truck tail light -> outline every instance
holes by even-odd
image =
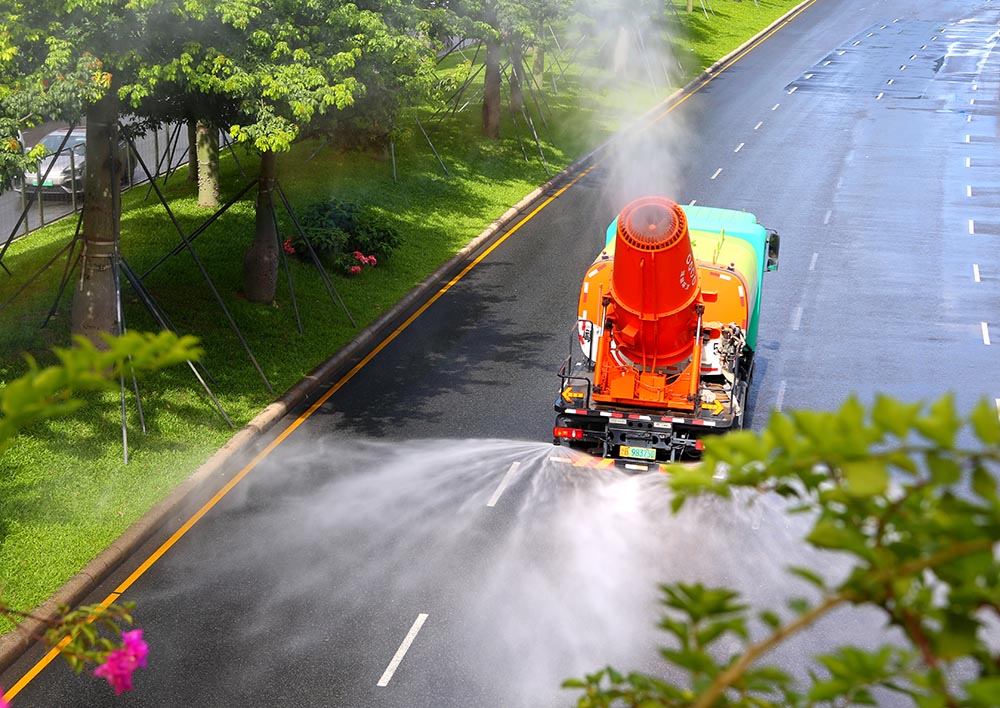
[[[557,438],[577,440],[578,439],[582,439],[584,435],[584,431],[580,428],[562,427],[556,426],[553,430],[553,436]]]

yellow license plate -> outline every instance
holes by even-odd
[[[620,456],[633,459],[652,460],[656,460],[656,450],[652,448],[625,446],[620,446]]]

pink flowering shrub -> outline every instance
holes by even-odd
[[[374,208],[364,207],[334,199],[329,199],[311,204],[298,211],[298,221],[305,235],[305,241],[299,234],[285,242],[285,250],[306,261],[311,261],[311,249],[328,266],[334,270],[347,275],[358,275],[367,267],[374,267],[399,246],[400,238],[395,226]]]
[[[108,653],[104,662],[94,670],[94,675],[106,679],[118,696],[123,692],[132,690],[132,673],[139,667],[145,668],[147,664],[148,645],[143,639],[143,629],[122,632],[122,646]]]
[[[55,617],[44,617],[14,609],[0,601],[0,615],[10,621],[21,622],[25,620],[41,621],[45,628],[41,635],[24,629],[31,638],[41,641],[49,648],[55,648],[77,674],[87,665],[96,663],[95,676],[106,679],[117,695],[132,689],[132,675],[136,668],[147,666],[148,645],[143,638],[143,629],[123,631],[122,627],[133,623],[131,611],[134,603],[99,605],[86,605],[75,608],[60,606]],[[0,708],[10,707],[0,688]]]

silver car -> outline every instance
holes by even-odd
[[[24,178],[27,194],[33,197],[41,179],[41,195],[69,195],[74,192],[79,195],[83,195],[84,187],[86,128],[81,126],[70,131],[66,128],[54,130],[45,136],[39,143],[45,147],[49,154],[41,159],[36,170],[26,173]],[[129,154],[126,143],[122,142],[118,148],[123,158]],[[132,169],[125,169],[122,178],[123,183],[130,182]],[[123,163],[131,167],[132,163],[123,159]],[[68,131],[69,138],[65,139]]]

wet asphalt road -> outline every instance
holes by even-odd
[[[613,662],[624,668],[654,668],[656,581],[681,579],[734,584],[759,603],[803,591],[780,572],[783,565],[813,561],[794,540],[802,529],[767,504],[750,511],[705,503],[672,520],[656,479],[582,473],[548,459],[556,367],[567,352],[579,280],[602,242],[604,226],[628,197],[657,190],[681,201],[746,209],[783,236],[780,270],[767,275],[750,424],[760,428],[771,409],[832,408],[853,392],[866,401],[881,390],[913,401],[954,391],[962,407],[1000,397],[1000,367],[991,337],[1000,337],[1000,185],[997,180],[1000,2],[953,0],[917,6],[907,0],[860,3],[828,0],[815,3],[641,135],[633,130],[619,160],[608,157],[519,229],[367,364],[128,590],[153,648],[149,668],[136,673],[137,692],[117,700],[102,682],[75,676],[59,662],[46,669],[13,701],[15,706],[546,706],[572,703],[557,687],[563,678]],[[877,642],[871,616],[844,612],[777,656],[794,671],[800,656],[840,641]],[[124,568],[94,599],[103,599],[132,569]],[[6,686],[31,665],[25,661],[2,678]]]

